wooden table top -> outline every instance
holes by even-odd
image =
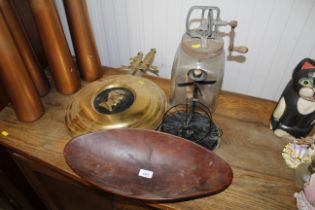
[[[238,209],[296,209],[293,195],[298,189],[294,181],[294,171],[287,168],[281,156],[281,152],[287,141],[276,137],[269,128],[269,119],[275,106],[275,102],[232,93],[222,92],[219,98],[218,106],[213,117],[217,125],[223,130],[223,134],[220,147],[215,152],[232,166],[234,177],[232,184],[225,190],[218,194],[197,199],[172,203],[150,204],[160,209],[177,210]],[[46,110],[44,115],[37,121],[30,123],[23,123],[18,121],[11,107],[7,107],[0,112],[0,131],[8,131],[8,136],[0,135],[0,144],[15,152],[25,156],[76,180],[82,181],[68,166],[65,162],[63,151],[65,144],[71,139],[64,124],[65,108],[70,101],[73,95],[67,96],[57,93],[53,88],[48,95],[42,99]],[[153,80],[169,95],[170,80],[155,78]],[[106,69],[104,76],[121,73],[121,71],[112,69]]]

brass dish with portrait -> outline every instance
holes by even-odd
[[[159,86],[147,79],[130,75],[114,75],[116,76],[105,77],[91,83],[79,91],[74,97],[71,103],[67,106],[66,110],[65,123],[72,136],[76,136],[99,130],[119,128],[130,127],[138,128],[157,129],[161,121],[166,108],[166,96]]]

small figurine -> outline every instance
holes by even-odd
[[[157,66],[153,66],[152,64],[154,60],[156,52],[156,48],[152,48],[145,56],[143,60],[143,54],[141,51],[134,57],[129,59],[132,61],[130,62],[129,66],[124,66],[120,67],[123,69],[127,69],[130,75],[137,75],[139,76],[148,72],[150,72],[155,75],[158,76],[159,76],[159,70]]]
[[[187,77],[190,78],[188,82],[177,83],[178,87],[184,88],[192,86],[191,97],[189,93],[186,96],[187,103],[183,104],[178,104],[172,107],[165,113],[161,126],[161,131],[185,138],[194,142],[208,149],[212,150],[216,149],[219,145],[221,138],[222,133],[221,129],[216,126],[212,119],[210,109],[199,101],[200,97],[204,94],[201,87],[207,85],[212,85],[216,83],[216,80],[207,80],[207,71],[200,69],[190,69],[187,73]]]
[[[295,197],[297,201],[297,208],[300,210],[315,210],[315,175],[314,173],[311,177],[311,178],[308,183],[305,184],[303,189],[301,192],[297,193],[294,194]]]
[[[292,143],[290,143],[286,145],[282,152],[282,156],[285,161],[286,165],[290,168],[294,168],[293,169],[297,168],[300,164],[308,162],[310,162],[313,154],[314,154],[315,151],[314,148],[308,145],[302,144]]]
[[[138,67],[141,63],[143,58],[143,54],[140,50],[135,57],[130,58],[130,62],[129,66],[124,66],[120,67],[123,69],[127,69],[128,71],[131,75],[135,75],[135,74],[137,71]]]
[[[313,127],[314,122],[315,118],[315,61],[309,58],[305,58],[295,68],[293,73],[292,78],[288,84],[283,92],[281,97],[275,109],[271,118],[271,128],[277,136],[293,139],[304,137],[310,132]]]
[[[156,75],[157,76],[159,75],[159,71],[157,66],[153,66],[152,64],[154,60],[156,52],[156,49],[154,48],[152,48],[146,55],[143,60],[138,67],[138,70],[142,71],[144,74],[148,71]]]

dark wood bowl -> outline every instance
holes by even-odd
[[[213,194],[221,191],[230,185],[233,175],[231,168],[227,163],[214,153],[188,140],[168,134],[150,130],[130,128],[125,128],[91,133],[74,138],[66,146],[64,152],[66,161],[71,168],[88,183],[108,192],[135,199],[151,201],[172,201],[193,198]]]

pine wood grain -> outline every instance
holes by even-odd
[[[153,205],[158,208],[162,206],[173,210],[184,209],[194,210],[223,209],[251,209],[264,210],[269,209],[273,210],[288,209],[295,209],[294,207],[295,203],[290,192],[295,189],[295,184],[290,181],[285,181],[282,179],[278,179],[272,176],[265,175],[249,171],[242,170],[237,168],[233,168],[234,172],[234,181],[228,189],[216,195],[193,200],[169,204],[163,204]]]
[[[295,201],[293,195],[298,189],[294,182],[294,172],[286,167],[281,157],[281,150],[287,141],[275,137],[268,127],[270,116],[275,105],[273,102],[232,93],[223,92],[220,97],[218,107],[213,117],[215,121],[223,130],[223,135],[221,145],[215,152],[231,165],[234,173],[234,177],[231,187],[216,195],[182,202],[157,204],[152,204],[155,208],[177,210],[238,209],[295,209]],[[67,165],[64,160],[63,151],[64,146],[71,139],[64,124],[65,108],[73,96],[64,96],[52,90],[43,100],[46,111],[42,118],[32,123],[24,123],[18,122],[11,107],[6,107],[0,114],[0,133],[3,129],[8,132],[9,136],[0,136],[0,144],[41,164],[78,181],[83,182]],[[158,84],[169,94],[169,81],[162,79],[152,79]],[[122,72],[111,69],[104,72],[105,76]]]

